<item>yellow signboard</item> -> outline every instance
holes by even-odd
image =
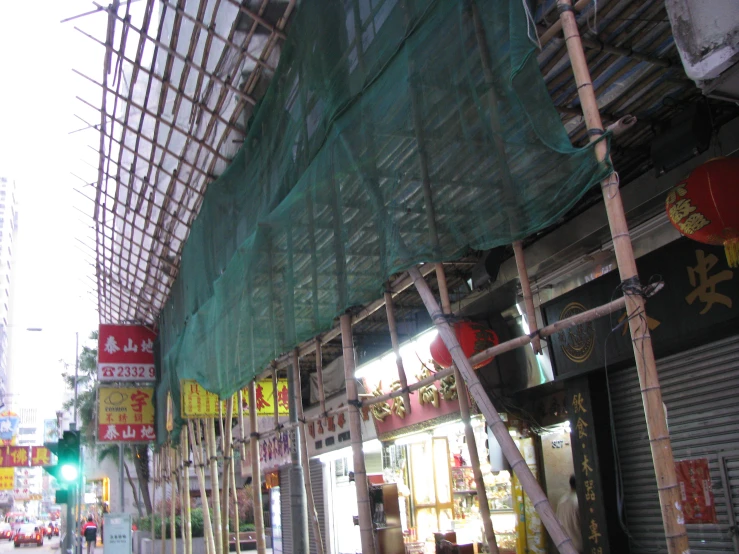
[[[153,395],[155,389],[144,387],[106,387],[100,386],[98,390],[98,440],[104,442],[147,442],[155,439]]]
[[[181,417],[186,419],[195,418],[204,418],[217,417],[219,413],[218,396],[207,391],[194,380],[181,380],[182,399],[181,404]],[[274,415],[274,391],[272,379],[265,380],[257,381],[256,391],[257,411],[258,415]],[[287,380],[277,380],[278,396],[277,400],[278,414],[285,415],[289,414]],[[242,393],[244,414],[248,413],[248,389],[244,389]],[[237,399],[235,394],[234,401],[233,416],[238,415]],[[225,411],[225,401],[221,401],[221,411]]]
[[[0,490],[10,490],[14,489],[14,476],[15,472],[14,468],[11,467],[7,468],[0,468]]]

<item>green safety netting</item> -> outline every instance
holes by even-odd
[[[182,378],[194,379],[225,398],[257,376],[273,358],[330,327],[335,317],[349,307],[376,300],[389,276],[419,262],[454,260],[468,248],[487,249],[523,238],[555,222],[594,184],[609,174],[611,166],[596,161],[592,147],[573,149],[539,73],[522,0],[478,0],[478,18],[468,0],[304,0],[297,11],[282,52],[278,70],[251,123],[243,146],[226,172],[210,186],[183,251],[180,273],[160,319],[161,369],[160,398]],[[424,197],[424,179],[429,183],[429,198]],[[486,80],[485,57],[493,77]]]

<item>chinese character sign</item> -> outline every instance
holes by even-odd
[[[50,450],[46,447],[40,446],[31,446],[31,466],[47,466],[52,465],[52,454]]]
[[[181,404],[181,417],[186,418],[217,417],[219,413],[218,396],[207,391],[194,380],[181,380],[182,399]],[[257,382],[256,391],[257,413],[261,416],[274,414],[274,392],[272,380],[268,379]],[[288,407],[287,380],[278,380],[277,385],[278,389],[277,402],[279,415],[285,415],[289,413]],[[248,413],[248,392],[245,388],[242,395],[244,413]],[[238,414],[238,404],[234,396],[233,416]],[[221,401],[221,411],[225,411],[225,401]]]
[[[15,470],[12,468],[0,468],[0,490],[12,490],[14,487],[14,476]]]
[[[138,325],[109,325],[101,324],[99,328],[98,347],[98,379],[102,382],[135,381],[155,381],[154,355],[153,349],[156,334],[144,326]]]
[[[123,387],[119,388],[100,386],[98,392],[98,441],[105,442],[146,442],[155,440],[155,428],[153,400],[154,389],[145,387]]]
[[[0,467],[27,467],[29,464],[29,447],[12,446],[8,446],[0,449]]]
[[[711,477],[707,458],[698,458],[675,462],[676,473],[683,504],[683,511],[686,524],[718,524],[714,501]]]

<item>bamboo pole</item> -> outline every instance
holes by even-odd
[[[534,333],[538,330],[538,326],[532,292],[526,266],[523,248],[522,241],[518,240],[513,242],[513,249],[524,301],[528,322],[529,332]],[[537,335],[532,341],[533,352],[538,355],[542,352],[540,340]]]
[[[160,548],[161,554],[166,554],[166,526],[165,522],[167,493],[167,482],[168,454],[167,450],[169,446],[163,446],[160,452],[160,481],[162,485],[162,501],[160,505],[160,531],[161,535],[160,540]]]
[[[400,352],[400,347],[392,295],[389,291],[385,291],[384,295],[386,311],[392,346],[396,360],[396,364],[398,373],[398,378],[401,386],[401,390],[404,391],[403,398],[404,408],[409,415],[412,410],[410,400],[410,394],[408,390],[408,384],[403,362]]]
[[[299,425],[300,435],[301,463],[303,469],[305,490],[308,506],[308,510],[314,534],[314,542],[317,554],[324,554],[324,548],[320,524],[317,513],[312,489],[305,426],[303,414],[303,409],[298,352],[297,347],[293,354],[293,381],[295,384],[295,403]]]
[[[243,391],[239,389],[238,393],[238,404],[239,402],[238,416],[240,439],[240,456],[242,461],[246,461],[246,446],[245,423],[244,412]]]
[[[470,421],[469,399],[467,395],[465,383],[455,363],[453,368],[457,390],[458,401],[460,410],[460,418],[463,424],[465,437],[470,457],[470,464],[472,468],[477,492],[479,510],[486,538],[491,554],[498,554],[498,548],[487,497],[487,493],[480,467],[480,463],[476,440]],[[443,314],[447,316],[451,314],[451,304],[448,292],[447,282],[443,266],[440,262],[436,267],[436,272]]]
[[[273,398],[274,413],[273,415],[274,427],[275,431],[280,429],[279,419],[278,400],[278,385],[276,365],[277,364],[273,363],[272,368],[271,376],[273,388]]]
[[[231,471],[231,480],[232,493],[234,501],[233,520],[233,524],[236,536],[236,540],[235,544],[236,554],[241,554],[241,550],[239,534],[240,528],[238,502],[238,495],[235,477],[235,463],[230,463]],[[234,450],[232,447],[232,459],[235,455]]]
[[[176,477],[177,460],[176,459],[176,449],[172,447],[167,448],[169,452],[170,472],[169,470],[170,480],[170,535],[171,539],[170,546],[171,554],[177,554],[176,543],[176,528],[175,524],[176,506],[176,497],[177,499],[175,488],[177,482]]]
[[[182,451],[183,467],[183,484],[182,488],[183,498],[183,517],[184,547],[184,554],[193,554],[192,547],[192,529],[191,518],[190,495],[190,465],[191,465],[187,431],[180,434]]]
[[[661,392],[643,298],[631,242],[622,203],[617,175],[613,174],[602,182],[601,186],[619,271],[626,301],[626,309],[644,407],[646,422],[658,488],[659,498],[668,552],[674,554],[689,552],[689,546],[681,504],[681,495],[678,487],[671,444],[664,411]],[[603,130],[602,123],[578,29],[570,0],[558,0],[557,4],[567,47],[587,128],[593,130]],[[607,160],[608,156],[607,144],[601,140],[594,148],[599,161]],[[597,139],[597,134],[591,133],[591,142]]]
[[[215,422],[214,418],[205,419],[206,432],[205,430],[206,444],[206,449],[210,464],[211,495],[213,514],[213,531],[215,544],[216,554],[223,554],[222,527],[220,500],[220,484],[218,462],[216,447]]]
[[[207,490],[205,484],[205,462],[200,434],[200,424],[199,420],[188,420],[188,428],[191,440],[193,459],[196,469],[196,473],[201,499],[204,522],[204,531],[206,550],[207,554],[215,554],[215,547],[212,524],[208,505]]]
[[[355,369],[354,348],[351,324],[351,316],[345,312],[340,318],[347,404],[349,405],[349,424],[354,467],[354,475],[358,508],[361,543],[363,554],[375,554],[373,526],[370,508],[369,493],[362,443],[357,385],[355,377]]]
[[[326,407],[324,386],[323,379],[322,343],[320,338],[315,338],[315,345],[316,367],[318,396],[321,410],[321,417],[325,419],[327,412]]]
[[[491,428],[513,470],[521,483],[523,490],[527,493],[559,551],[565,554],[576,554],[577,552],[556,518],[553,510],[539,484],[509,434],[506,426],[500,417],[474,371],[470,362],[464,355],[454,332],[446,320],[437,303],[430,288],[416,268],[411,268],[409,272],[420,295],[458,369]]]
[[[150,525],[152,545],[152,551],[156,536],[155,529],[155,523],[156,505],[155,501],[156,497],[156,491],[158,483],[158,479],[157,475],[159,460],[159,456],[158,452],[154,451],[152,457],[152,470],[153,482],[151,504],[152,502],[152,510],[150,516]]]
[[[229,527],[230,501],[231,489],[230,482],[232,477],[231,466],[233,463],[231,443],[232,437],[233,394],[226,402],[225,413],[223,416],[221,425],[222,433],[222,448],[224,464],[223,465],[223,483],[222,506],[223,528],[223,546],[225,554],[229,552]],[[238,543],[238,528],[236,528],[237,538]]]
[[[256,382],[252,381],[249,385],[249,405],[250,431],[250,442],[252,473],[252,492],[256,537],[258,554],[265,554],[266,548],[261,489],[261,470],[260,466],[259,437],[257,422],[256,395]]]

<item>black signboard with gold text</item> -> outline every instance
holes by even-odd
[[[649,327],[656,356],[661,357],[696,345],[724,332],[739,328],[739,269],[728,268],[723,248],[701,244],[684,237],[636,260],[642,285],[654,278],[665,281],[665,288],[647,301],[647,319],[641,318],[642,322]],[[621,311],[555,334],[550,339],[557,376],[591,370],[633,359],[633,353],[625,311]],[[543,305],[543,312],[547,325],[604,304],[621,296],[619,273],[615,270]]]

